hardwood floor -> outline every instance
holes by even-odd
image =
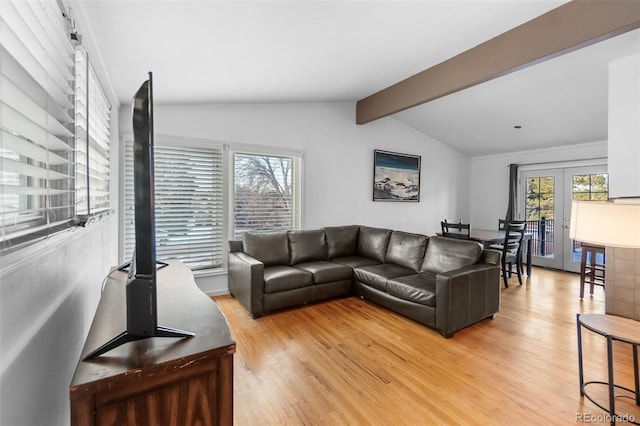
[[[214,297],[226,316],[237,346],[234,363],[234,416],[236,425],[438,424],[501,424],[562,425],[580,423],[608,424],[603,411],[579,394],[576,335],[576,313],[604,313],[604,290],[598,286],[593,296],[579,301],[579,275],[534,268],[533,275],[520,287],[515,277],[501,294],[501,311],[495,317],[457,332],[453,338],[445,339],[437,332],[369,302],[353,297],[337,299],[278,312],[256,320],[231,296]],[[583,333],[585,380],[602,380],[606,378],[606,339],[588,332]],[[629,346],[615,345],[616,381],[633,388],[631,351]],[[617,399],[618,414],[630,413],[640,422],[640,411],[626,399]],[[606,392],[596,391],[600,401],[606,402]]]

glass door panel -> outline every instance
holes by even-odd
[[[569,239],[571,204],[572,200],[608,200],[608,175],[606,166],[596,166],[524,171],[520,172],[520,193],[524,195],[519,211],[524,213],[524,218],[527,222],[527,232],[533,233],[532,244],[532,261],[534,265],[576,272],[580,271],[581,243]]]
[[[565,170],[565,186],[567,190],[564,196],[564,210],[566,213],[564,216],[564,241],[565,251],[564,256],[563,269],[568,271],[579,272],[580,268],[581,254],[581,243],[570,239],[569,235],[571,200],[595,201],[608,199],[608,191],[609,187],[608,174],[605,166],[590,166],[592,167],[569,168]],[[598,263],[604,263],[604,259],[598,259]]]
[[[563,242],[561,237],[559,240],[555,237],[562,234],[562,221],[558,222],[556,218],[562,218],[563,175],[561,169],[528,171],[519,174],[524,187],[524,218],[527,223],[527,232],[532,233],[532,263],[535,265],[560,269],[562,265]]]

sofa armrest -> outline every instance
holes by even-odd
[[[228,259],[228,285],[230,293],[240,301],[254,318],[256,318],[264,314],[264,264],[256,259],[242,252],[230,252]]]
[[[500,301],[500,266],[484,263],[471,265],[455,270],[442,273],[436,275],[436,328],[446,337],[452,337],[456,331],[490,316],[498,312]]]

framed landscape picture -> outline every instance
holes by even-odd
[[[400,201],[419,202],[420,184],[421,156],[403,154],[379,150],[374,150],[374,170],[373,193],[373,201]]]

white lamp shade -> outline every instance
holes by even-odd
[[[570,232],[570,238],[582,242],[608,246],[634,248],[640,247],[640,204],[630,204],[611,202],[589,201],[572,201]]]

